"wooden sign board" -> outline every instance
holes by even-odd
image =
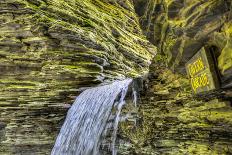
[[[190,79],[190,81],[192,89],[195,94],[198,94],[206,92],[217,89],[219,88],[219,84],[217,76],[215,69],[215,65],[211,55],[208,51],[207,53],[203,47],[199,52],[192,57],[186,64],[185,69],[186,67],[187,74]]]

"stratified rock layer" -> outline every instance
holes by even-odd
[[[161,59],[162,63],[166,62],[171,69],[184,73],[184,65],[196,52],[204,46],[208,52],[214,53],[219,71],[222,76],[221,81],[231,80],[232,66],[232,26],[231,21],[232,15],[231,10],[232,4],[230,0],[0,0],[0,7],[0,150],[0,154],[7,155],[15,154],[32,155],[41,155],[50,154],[55,138],[70,105],[79,92],[87,87],[92,87],[110,80],[128,77],[135,77],[143,74],[148,71],[148,67],[152,58],[156,52],[154,45],[158,47],[159,54],[155,59]],[[143,94],[139,114],[144,119],[136,131],[134,125],[124,124],[121,132],[130,140],[133,147],[127,154],[203,154],[231,154],[231,112],[230,104],[216,100],[208,102],[193,100],[191,96],[188,80],[164,68],[156,67],[157,61],[150,67],[150,72],[155,74],[148,84],[146,94]],[[165,59],[160,55],[165,55]]]
[[[147,41],[140,28],[138,19],[131,2],[91,0],[48,0],[1,0],[0,3],[0,116],[0,137],[0,154],[49,154],[57,133],[58,128],[67,110],[68,106],[78,94],[78,89],[93,86],[108,80],[130,77],[141,75],[148,71],[149,64],[156,51],[155,47]]]
[[[216,56],[221,55],[217,59],[219,68],[223,76],[226,75],[226,70],[231,73],[232,67],[231,50],[231,19],[232,15],[231,8],[232,4],[230,0],[206,0],[202,1],[196,0],[138,0],[140,1],[135,0],[135,7],[140,19],[141,26],[144,31],[144,33],[151,42],[159,47],[160,53],[166,55],[168,64],[172,69],[183,73],[185,72],[184,67],[186,62],[199,50],[204,46],[210,48],[209,52],[213,52]]]
[[[122,6],[115,2],[107,2],[95,0],[77,1],[64,1],[60,0],[44,1],[35,1],[5,0],[0,2],[1,8],[1,28],[0,56],[1,78],[1,96],[5,96],[1,100],[1,104],[11,105],[41,103],[58,100],[61,101],[63,96],[67,102],[66,96],[72,94],[77,88],[89,86],[114,78],[122,78],[126,76],[137,76],[144,73],[148,68],[151,59],[156,49],[146,40],[141,31],[131,3],[126,3]]]
[[[191,89],[190,90],[188,79],[180,75],[174,74],[168,69],[155,64],[151,66],[151,73],[148,85],[148,89],[141,96],[141,101],[139,105],[139,112],[138,112],[140,119],[136,129],[126,123],[121,123],[121,135],[128,141],[130,145],[121,145],[122,154],[154,155],[156,154],[181,155],[185,154],[190,155],[194,154],[201,155],[211,155],[232,154],[232,108],[230,102],[226,101],[221,101],[212,98],[209,102],[201,101],[192,98]]]

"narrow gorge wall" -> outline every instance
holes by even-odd
[[[61,125],[68,109],[76,96],[84,89],[113,80],[141,76],[148,72],[150,67],[150,75],[149,82],[143,87],[147,90],[142,95],[139,115],[141,121],[137,129],[131,128],[130,124],[121,124],[120,135],[130,142],[130,147],[124,154],[209,154],[231,154],[231,107],[228,102],[213,100],[208,102],[204,101],[198,101],[192,98],[190,86],[185,74],[184,64],[201,48],[205,47],[207,51],[215,54],[217,67],[220,73],[227,80],[231,77],[232,69],[232,23],[231,0],[0,0],[0,154],[8,155],[15,154],[29,155],[34,154],[42,155],[49,154]]]
[[[218,58],[218,67],[223,75],[228,74],[226,71],[231,73],[231,32],[232,4],[230,0],[139,0],[135,2],[135,7],[140,19],[141,26],[144,33],[150,41],[159,48],[160,53],[166,55],[168,65],[171,69],[182,73],[186,73],[184,67],[186,62],[199,50],[203,47],[211,48],[212,52],[216,55],[221,55]],[[212,49],[212,47],[216,47],[216,49]]]
[[[154,155],[155,154],[164,155],[162,154],[175,155],[228,155],[232,153],[232,107],[230,102],[216,99],[212,99],[208,101],[197,100],[193,97],[189,82],[190,81],[180,74],[173,74],[171,70],[160,64],[155,63],[150,66],[150,71],[152,71],[147,82],[147,90],[141,94],[138,114],[139,116],[137,127],[123,123],[121,125],[120,132],[123,138],[127,143],[121,145],[122,154]]]
[[[231,80],[232,62],[231,56],[232,52],[231,45],[231,29],[232,5],[231,1],[223,0],[205,0],[201,1],[197,0],[140,0],[134,2],[136,11],[140,19],[140,23],[144,33],[149,41],[158,47],[158,54],[150,67],[150,79],[146,82],[147,88],[141,96],[141,103],[139,106],[139,124],[136,128],[132,125],[122,124],[121,129],[122,138],[129,143],[121,144],[121,150],[127,154],[169,154],[174,155],[179,154],[218,155],[222,155],[232,154],[231,145],[232,141],[231,125],[232,109],[230,101],[219,100],[208,95],[208,101],[194,98],[191,90],[189,81],[185,75],[185,63],[204,46],[207,52],[211,52],[216,58],[216,66],[221,76],[227,80]]]
[[[90,87],[110,80],[141,75],[148,71],[148,67],[152,58],[156,52],[156,48],[150,43],[142,33],[133,5],[130,1],[120,2],[122,1],[80,0],[71,0],[67,1],[63,0],[1,0],[0,3],[0,137],[0,154],[50,154],[51,148],[55,141],[55,137],[70,104],[78,94],[79,88]]]

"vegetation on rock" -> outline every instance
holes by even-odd
[[[0,150],[0,154],[8,155],[15,154],[49,154],[68,108],[78,94],[87,87],[91,87],[117,79],[132,78],[142,76],[149,72],[149,82],[144,86],[147,90],[143,92],[138,114],[141,118],[141,122],[136,129],[128,123],[122,123],[120,132],[129,145],[121,145],[121,154],[231,154],[232,122],[231,117],[232,113],[230,104],[216,99],[209,101],[200,101],[192,98],[190,86],[185,74],[185,63],[203,47],[215,55],[217,67],[224,81],[231,80],[232,68],[232,5],[231,0],[0,0],[0,7]],[[180,73],[172,73],[176,70]]]

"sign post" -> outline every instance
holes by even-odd
[[[217,89],[219,88],[219,84],[217,75],[215,69],[215,65],[211,55],[208,51],[207,53],[203,47],[199,52],[192,57],[186,64],[185,69],[186,67],[187,74],[190,79],[191,86],[194,93],[195,94],[205,93],[206,92]]]

